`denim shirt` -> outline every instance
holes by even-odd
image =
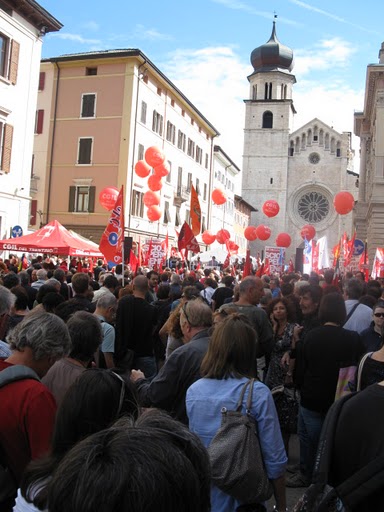
[[[198,435],[204,445],[208,447],[212,439],[221,425],[221,410],[223,406],[230,410],[235,410],[242,388],[248,379],[244,377],[240,379],[230,378],[221,380],[204,378],[197,381],[188,389],[186,397],[186,404],[190,430]],[[270,479],[276,479],[284,473],[287,460],[275,406],[270,390],[262,382],[256,381],[254,385],[251,413],[257,422],[260,442],[267,473]],[[212,486],[211,497],[212,512],[231,512],[236,510],[240,503],[214,486]],[[248,389],[244,398],[243,409],[244,413],[248,394]]]

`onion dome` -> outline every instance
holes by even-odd
[[[251,54],[250,60],[255,72],[264,72],[278,70],[285,70],[292,71],[294,62],[293,55],[293,51],[280,43],[276,36],[275,21],[274,22],[271,37],[266,43],[254,49]]]

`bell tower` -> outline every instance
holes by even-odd
[[[272,236],[267,245],[274,245],[276,235],[280,232],[285,230],[286,222],[288,167],[289,145],[289,136],[293,126],[293,118],[295,111],[292,98],[293,86],[296,81],[295,76],[291,72],[293,65],[293,51],[279,42],[276,35],[276,22],[274,21],[270,39],[264,44],[254,49],[251,54],[250,58],[253,69],[252,74],[248,76],[249,86],[249,97],[245,100],[245,120],[242,181],[242,197],[260,211],[252,214],[252,224],[266,223],[272,230]],[[267,219],[261,210],[263,203],[270,198],[278,201],[280,208],[280,212],[275,218]],[[260,244],[256,240],[253,244],[253,249],[257,251],[262,249],[266,243]]]

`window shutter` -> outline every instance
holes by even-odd
[[[12,149],[13,129],[13,125],[5,124],[4,128],[3,151],[1,160],[2,164],[2,169],[5,173],[9,173],[10,171],[11,157]]]
[[[95,95],[91,94],[87,94],[82,96],[82,110],[81,117],[94,117],[95,115]]]
[[[19,55],[20,45],[17,41],[13,40],[12,41],[11,45],[11,49],[10,68],[9,79],[13,85],[15,85],[17,81],[18,67]]]
[[[37,207],[37,200],[32,200],[31,203],[30,216],[30,220],[29,224],[32,226],[36,225]]]
[[[43,91],[45,86],[45,77],[46,73],[44,72],[40,72],[39,77],[39,82],[38,89],[39,91]]]
[[[90,138],[83,138],[79,140],[79,149],[78,160],[78,164],[89,164],[91,163],[91,159],[92,139]]]
[[[68,211],[70,212],[74,212],[75,210],[75,205],[76,187],[74,186],[70,186],[69,189],[69,207]]]
[[[89,189],[88,213],[93,213],[95,210],[95,195],[96,187],[94,186],[90,186]]]
[[[36,128],[35,133],[38,134],[42,134],[43,130],[44,112],[44,110],[38,110],[37,113],[36,124]]]

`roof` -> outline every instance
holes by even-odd
[[[39,29],[42,35],[49,32],[59,31],[63,25],[46,10],[35,1],[33,0],[2,0],[2,4],[15,11],[38,29]]]
[[[230,161],[230,165],[234,167],[238,172],[239,174],[241,171],[240,169],[233,161],[225,152],[219,145],[214,145],[214,152],[220,152],[229,163]]]
[[[244,200],[242,197],[235,194],[235,196],[234,196],[236,201],[240,201],[242,203],[247,207],[249,208],[251,212],[257,212],[258,210],[258,209],[254,207]]]
[[[216,137],[221,134],[196,107],[173,83],[140,49],[132,48],[126,49],[115,49],[94,51],[72,54],[66,54],[56,57],[42,59],[41,62],[56,62],[54,63],[88,60],[94,59],[117,58],[127,57],[129,58],[136,57],[141,60],[143,65],[144,64],[151,66],[155,73],[160,76],[162,80],[168,84],[180,97],[210,128],[214,132]]]

